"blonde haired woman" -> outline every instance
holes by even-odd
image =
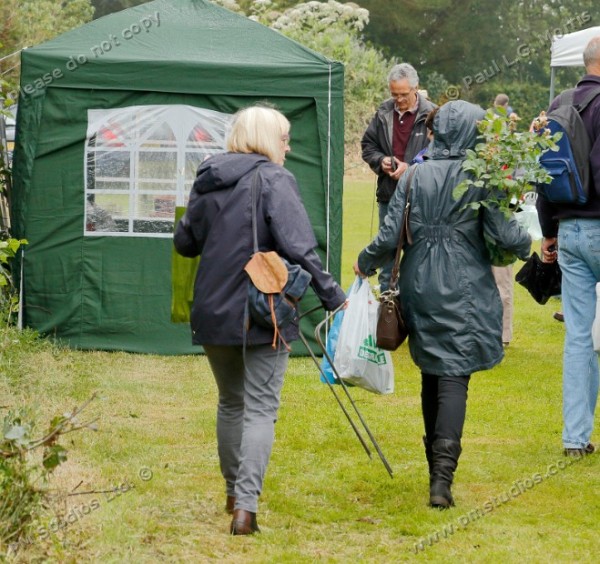
[[[247,313],[248,278],[243,268],[254,253],[251,216],[251,185],[256,172],[258,181],[257,202],[257,230],[259,251],[275,250],[291,263],[298,264],[312,275],[311,285],[327,310],[334,310],[345,301],[345,294],[329,273],[325,273],[316,251],[317,243],[293,175],[283,167],[290,140],[290,124],[283,114],[272,108],[253,106],[236,113],[228,139],[228,152],[210,157],[199,167],[186,213],[177,226],[174,238],[175,247],[180,254],[190,257],[202,255],[196,279],[191,321],[193,343],[204,346],[218,388],[217,439],[221,471],[226,485],[226,510],[234,515],[229,532],[243,535],[258,532],[257,505],[274,439],[274,430],[288,354],[281,342],[272,349],[273,331],[253,324]],[[292,323],[280,331],[286,343],[298,338],[298,326]]]

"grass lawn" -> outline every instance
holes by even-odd
[[[517,285],[515,299],[514,339],[501,366],[472,377],[461,461],[453,490],[457,507],[444,512],[428,509],[427,469],[421,441],[419,373],[409,358],[406,344],[393,354],[396,392],[382,397],[356,388],[351,392],[393,469],[393,480],[375,455],[369,460],[309,358],[292,358],[284,387],[277,436],[259,509],[260,536],[232,537],[227,534],[230,518],[223,510],[225,496],[216,453],[215,425],[216,389],[205,357],[179,357],[72,351],[31,339],[20,346],[11,332],[0,333],[0,403],[4,408],[29,405],[45,428],[51,416],[81,404],[95,391],[99,396],[82,415],[83,420],[98,417],[98,432],[82,431],[64,437],[70,459],[58,469],[50,485],[57,490],[52,511],[48,510],[14,558],[18,561],[113,562],[397,562],[409,560],[487,562],[595,562],[600,548],[600,455],[574,461],[561,456],[561,357],[564,326],[551,318],[559,302],[540,307]],[[347,289],[353,278],[352,263],[377,226],[376,212],[371,222],[373,179],[366,175],[364,180],[348,180],[345,187],[343,286]]]

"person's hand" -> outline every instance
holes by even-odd
[[[392,168],[391,161],[392,157],[384,157],[381,162],[381,168],[384,173],[390,175],[392,172]]]
[[[554,263],[557,259],[557,237],[551,238],[543,238],[541,246],[542,262],[547,263]]]
[[[353,269],[354,269],[355,274],[361,277],[362,278],[366,278],[367,276],[359,270],[358,262],[355,262]]]
[[[407,163],[400,161],[397,159],[395,159],[396,163],[396,169],[394,172],[390,172],[389,176],[393,179],[397,181],[400,177],[409,167]]]

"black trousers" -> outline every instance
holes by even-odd
[[[470,375],[460,376],[439,376],[422,373],[422,384],[421,399],[426,438],[429,445],[438,439],[447,439],[460,442],[462,435],[465,419],[467,395]]]

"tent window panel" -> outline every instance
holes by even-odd
[[[175,179],[177,174],[177,152],[140,152],[139,156],[138,171],[138,177],[140,180],[149,178],[170,179]]]
[[[95,191],[97,192],[103,190],[124,190],[129,191],[130,187],[129,180],[124,181],[114,178],[116,179],[97,180],[95,183]]]
[[[143,148],[177,147],[177,140],[172,127],[168,123],[164,122],[159,125],[159,126],[151,128],[149,132],[146,133],[147,137],[141,144],[142,149]]]
[[[94,145],[101,148],[108,147],[124,147],[125,129],[117,123],[110,123],[100,129],[96,134],[94,138]]]
[[[185,189],[184,200],[182,205],[185,207],[189,206],[188,205],[191,192],[193,183],[193,181],[190,181],[185,183]]]
[[[186,181],[193,181],[195,179],[197,170],[199,166],[203,161],[207,157],[213,153],[203,152],[186,152],[185,157],[185,165]]]
[[[98,206],[100,206],[109,213],[110,213],[113,218],[118,218],[125,219],[129,217],[129,195],[109,194],[96,193],[93,202]]]
[[[166,180],[139,180],[137,184],[137,192],[157,192],[170,191],[175,194],[177,190],[177,182],[174,180],[170,182]]]
[[[175,194],[164,193],[160,194],[140,194],[136,197],[134,219],[166,218],[172,221],[174,218],[176,203],[176,198]]]
[[[109,233],[123,233],[128,231],[128,220],[129,196],[125,195],[98,193],[88,194],[86,209],[86,233],[93,233],[100,232],[104,234]]]
[[[210,132],[201,125],[196,125],[190,134],[188,138],[188,145],[197,146],[201,146],[206,144],[215,143],[214,139]]]
[[[232,115],[184,105],[150,105],[108,109],[88,110],[88,127],[85,152],[86,220],[84,233],[88,234],[144,236],[155,237],[172,237],[175,207],[187,205],[191,188],[198,167],[207,156],[225,151],[225,139]],[[99,222],[96,218],[100,216],[106,218]]]
[[[150,234],[166,234],[171,238],[173,234],[173,220],[161,221],[139,220],[134,220],[133,225],[133,232],[143,234],[143,233]]]
[[[130,154],[123,152],[113,152],[97,151],[93,153],[89,153],[88,163],[94,167],[96,181],[103,177],[120,177],[129,178],[131,173],[130,160]]]

